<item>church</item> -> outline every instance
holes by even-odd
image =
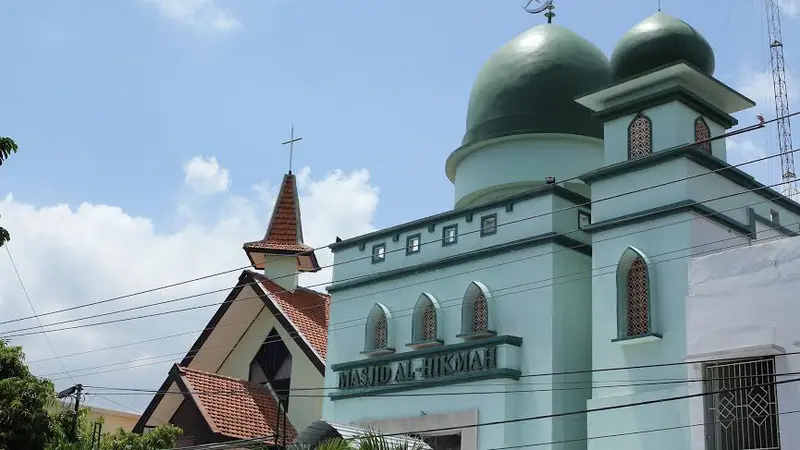
[[[472,87],[462,142],[445,160],[445,173],[453,185],[453,210],[330,244],[334,255],[322,416],[327,421],[421,436],[432,448],[475,450],[536,448],[608,450],[629,449],[723,449],[731,434],[760,436],[779,432],[756,421],[732,425],[714,420],[728,406],[744,412],[757,407],[758,396],[691,398],[698,384],[689,384],[691,351],[687,342],[686,302],[692,257],[798,233],[800,206],[727,162],[725,134],[739,124],[733,115],[756,104],[714,77],[715,55],[709,42],[690,24],[660,11],[636,25],[620,39],[610,57],[575,32],[553,23],[537,25],[513,38],[489,57]],[[718,357],[729,365],[749,363],[730,353]],[[311,442],[314,430],[298,430],[301,441]],[[729,371],[742,379],[771,374]],[[742,449],[778,449],[749,441]],[[753,112],[753,129],[763,127]]]
[[[182,361],[173,365],[166,378],[134,428],[139,434],[167,422],[182,428],[183,434],[178,443],[180,447],[251,439],[280,448],[294,441],[298,429],[318,420],[322,412],[323,381],[327,348],[329,296],[298,285],[298,274],[305,272],[314,272],[320,269],[313,248],[304,244],[296,178],[290,171],[283,179],[267,231],[263,239],[243,244],[243,249],[255,271],[243,270],[234,288],[213,316]],[[299,389],[305,395],[289,396],[290,390]]]

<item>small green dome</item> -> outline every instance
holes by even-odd
[[[535,133],[560,133],[603,138],[603,126],[588,109],[575,102],[576,97],[604,88],[612,82],[608,59],[597,47],[574,32],[555,24],[543,24],[530,29],[517,36],[496,51],[481,70],[471,92],[467,116],[466,133],[462,141],[464,145],[508,135]]]
[[[620,81],[669,64],[685,61],[707,75],[712,76],[715,68],[715,57],[711,47],[704,37],[691,26],[681,20],[662,12],[658,12],[633,27],[621,40],[612,53],[611,66],[614,81]]]

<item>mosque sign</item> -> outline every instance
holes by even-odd
[[[368,388],[444,378],[459,375],[496,369],[498,360],[498,346],[489,346],[485,347],[444,352],[402,360],[397,360],[381,364],[366,365],[338,371],[338,387],[343,390],[348,389]]]

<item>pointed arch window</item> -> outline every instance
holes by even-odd
[[[407,345],[416,348],[440,345],[444,343],[439,337],[439,305],[432,295],[423,292],[418,299],[415,305],[412,320],[412,342]]]
[[[288,408],[289,398],[289,392],[291,384],[292,356],[288,348],[283,341],[277,330],[273,328],[266,338],[250,363],[249,381],[255,383],[269,387],[274,390],[284,408]]]
[[[652,124],[651,119],[639,112],[629,125],[628,130],[628,157],[630,160],[646,156],[652,154]]]
[[[618,339],[625,339],[643,337],[661,337],[656,334],[654,327],[656,311],[654,307],[652,291],[652,267],[647,258],[641,251],[629,246],[623,253],[617,268],[618,324]]]
[[[366,322],[365,339],[365,346],[364,353],[368,355],[377,355],[391,353],[395,352],[391,341],[392,334],[390,325],[391,319],[391,315],[388,309],[382,304],[376,303],[370,311]]]
[[[492,330],[491,311],[491,296],[486,286],[479,282],[473,281],[466,290],[462,304],[462,331],[459,337],[466,339],[473,339],[491,336],[497,334]]]
[[[712,138],[710,128],[704,118],[701,116],[696,118],[694,124],[695,140],[699,149],[707,153],[712,154],[712,144],[708,139]],[[706,142],[699,142],[704,140]]]

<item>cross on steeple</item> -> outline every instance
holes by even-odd
[[[303,139],[300,137],[294,138],[294,128],[292,124],[291,128],[290,139],[286,141],[282,142],[282,145],[289,145],[289,174],[293,173],[292,172],[293,148],[294,143]]]

